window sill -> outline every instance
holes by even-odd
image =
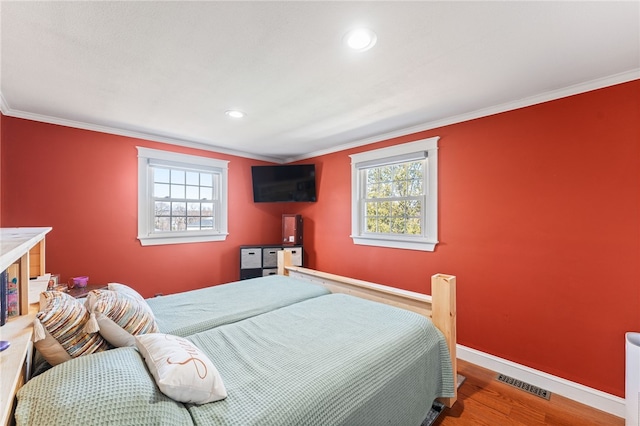
[[[173,244],[194,243],[204,242],[225,241],[228,234],[224,234],[190,235],[163,235],[137,236],[142,246],[163,245]]]
[[[351,236],[355,245],[360,245],[373,246],[423,251],[434,251],[438,241],[435,241],[424,239],[418,241],[414,240],[408,241],[408,240],[389,238],[373,237]]]

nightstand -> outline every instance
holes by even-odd
[[[88,285],[84,287],[75,287],[67,291],[69,295],[75,298],[82,298],[87,296],[90,291],[95,290],[106,290],[108,286],[104,285]]]

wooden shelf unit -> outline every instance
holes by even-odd
[[[0,353],[0,375],[2,379],[0,383],[0,425],[9,425],[13,423],[13,411],[15,407],[15,396],[20,387],[28,380],[30,372],[32,353],[32,324],[38,309],[37,304],[29,306],[29,278],[45,274],[45,236],[53,228],[47,227],[39,228],[0,228],[0,270],[3,271],[16,262],[19,266],[19,294],[20,316],[9,318],[6,324],[0,327],[0,340],[10,341],[10,346]]]

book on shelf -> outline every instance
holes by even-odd
[[[0,325],[4,325],[8,318],[20,315],[19,284],[19,276],[20,268],[18,264],[13,264],[3,271],[0,277],[0,300],[1,304],[0,311]]]
[[[6,323],[7,315],[7,286],[8,288],[7,270],[0,272],[0,327]]]
[[[19,292],[18,282],[19,278],[19,266],[16,264],[8,266],[7,271],[7,316],[7,318],[20,315]]]

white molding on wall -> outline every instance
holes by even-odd
[[[457,357],[463,360],[536,386],[570,399],[622,418],[625,418],[625,399],[556,376],[519,364],[467,347],[457,344]]]
[[[165,143],[173,145],[197,149],[224,154],[276,163],[281,163],[282,159],[272,157],[256,155],[241,151],[237,151],[212,145],[204,141],[190,141],[172,137],[143,132],[122,129],[117,127],[107,126],[92,124],[50,116],[11,109],[0,91],[0,110],[3,115],[18,118],[68,127],[133,138],[150,141]]]
[[[320,156],[373,143],[475,119],[545,102],[631,81],[640,78],[640,68],[552,91],[519,100],[474,111],[468,113],[426,123],[375,136],[346,143],[329,149],[312,152],[301,156],[286,159],[255,155],[250,153],[232,150],[211,145],[205,141],[190,141],[177,138],[136,131],[127,130],[115,127],[95,125],[56,117],[37,114],[11,109],[0,91],[0,111],[3,115],[82,129],[164,143],[253,159],[277,163],[287,163]]]
[[[9,108],[7,103],[4,97],[0,91],[0,111],[3,115],[8,116],[9,116]]]
[[[635,80],[640,78],[640,69],[635,69],[630,71],[547,92],[538,95],[478,110],[463,114],[410,127],[364,139],[355,141],[332,148],[313,152],[297,157],[286,159],[285,163],[316,157],[390,139],[454,124],[501,113],[587,92]]]

